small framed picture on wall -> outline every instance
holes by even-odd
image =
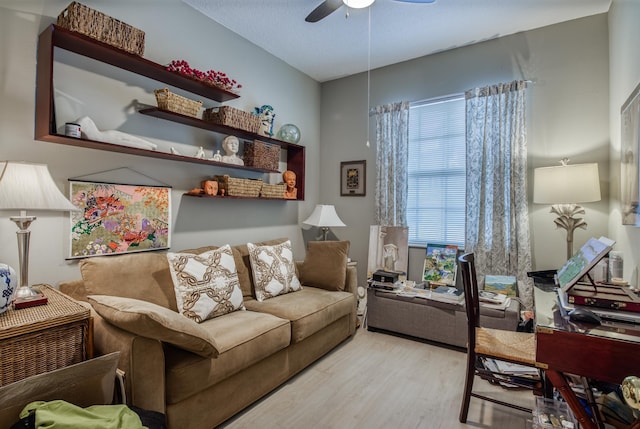
[[[340,183],[341,189],[340,196],[366,196],[366,160],[359,160],[357,161],[349,161],[341,162],[340,167],[340,172],[341,176]]]

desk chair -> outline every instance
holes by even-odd
[[[505,382],[504,378],[497,377],[495,373],[482,366],[481,361],[483,357],[534,367],[536,349],[535,334],[531,333],[516,332],[479,327],[480,311],[477,280],[473,253],[467,253],[458,258],[461,267],[464,289],[464,295],[468,326],[467,367],[463,398],[459,418],[459,422],[466,423],[471,396],[484,400],[531,413],[532,410],[524,407],[479,394],[473,391],[474,379],[476,375],[492,383]],[[509,384],[541,391],[542,382],[532,384],[511,379]]]

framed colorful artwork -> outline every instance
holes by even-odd
[[[76,181],[70,181],[70,200],[80,211],[71,213],[70,236],[71,240],[69,259],[166,249],[170,248],[170,224],[171,220],[170,187],[129,185]]]
[[[340,178],[341,196],[366,196],[366,160],[360,160],[358,161],[353,161],[341,162],[340,166],[341,174]]]

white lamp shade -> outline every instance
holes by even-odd
[[[534,171],[534,189],[533,202],[544,204],[562,204],[581,203],[599,201],[601,198],[598,167],[596,163],[567,165],[537,168]]]
[[[312,214],[302,223],[310,226],[323,227],[342,227],[346,226],[340,218],[339,218],[333,205],[316,205]]]
[[[0,162],[0,209],[9,210],[39,210],[62,211],[74,211],[78,210],[60,191],[53,180],[46,165],[11,161]]]
[[[371,5],[375,0],[343,0],[343,3],[347,6],[354,9],[365,8]]]

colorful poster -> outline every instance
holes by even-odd
[[[427,244],[426,254],[423,271],[423,280],[432,283],[450,285],[455,285],[457,261],[456,260],[458,249],[458,245]]]
[[[142,186],[70,181],[70,200],[80,211],[71,213],[71,235],[70,258],[79,258],[165,249],[170,248],[170,229],[171,211],[169,187]]]

